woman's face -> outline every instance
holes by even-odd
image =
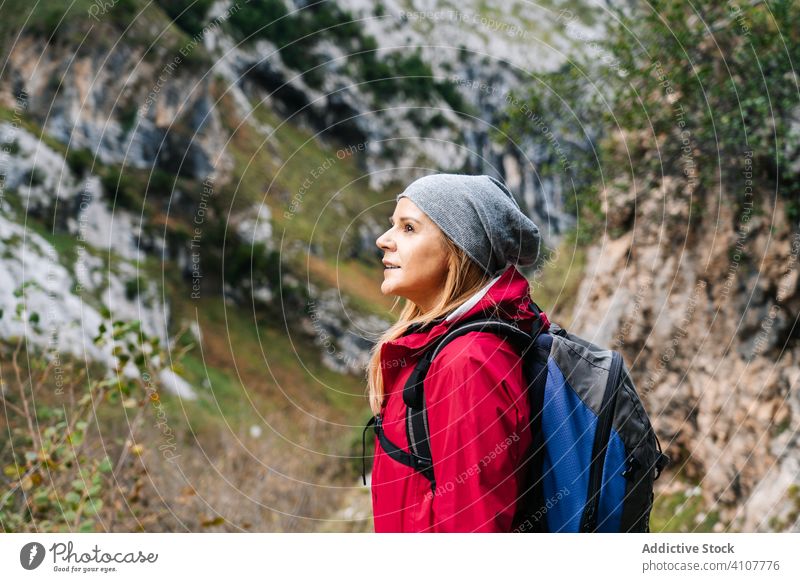
[[[405,297],[419,306],[425,312],[434,306],[443,288],[448,268],[448,259],[443,232],[412,202],[406,196],[397,201],[394,213],[390,219],[391,227],[376,240],[376,244],[384,253],[384,279],[380,289],[383,294]],[[388,268],[388,264],[400,268]]]

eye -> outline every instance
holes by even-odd
[[[407,222],[404,226],[404,230],[406,228],[410,228],[410,231],[413,231],[414,229],[412,225],[408,223]],[[405,230],[405,232],[410,232],[407,230]]]

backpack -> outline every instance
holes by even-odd
[[[671,459],[664,453],[619,352],[601,348],[549,322],[533,302],[531,308],[537,316],[534,333],[525,332],[512,322],[495,317],[459,321],[423,353],[404,387],[403,398],[407,407],[406,428],[410,451],[404,451],[389,440],[382,430],[380,414],[372,417],[364,428],[362,443],[365,448],[365,431],[372,425],[380,445],[392,459],[415,469],[428,479],[435,495],[436,481],[428,440],[429,436],[424,394],[424,380],[433,358],[449,343],[462,335],[475,331],[496,333],[511,343],[521,354],[531,407],[532,443],[520,466],[524,479],[512,528],[514,532],[649,532],[649,519],[653,503],[653,484]]]

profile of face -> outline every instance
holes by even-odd
[[[434,306],[442,291],[448,268],[448,252],[443,233],[435,223],[412,202],[404,196],[397,203],[393,214],[390,219],[391,228],[381,235],[376,241],[377,246],[383,251],[384,275],[381,291],[384,295],[393,295],[407,298],[425,311]]]

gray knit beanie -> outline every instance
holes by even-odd
[[[508,188],[500,181],[487,175],[433,174],[418,179],[410,184],[397,198],[407,197],[437,225],[456,245],[462,249],[490,275],[494,276],[510,263],[523,266],[533,265],[538,257],[540,242],[539,228],[524,214]]]

